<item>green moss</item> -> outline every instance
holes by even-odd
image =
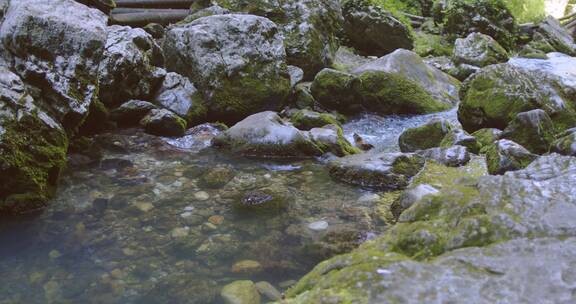
[[[35,114],[24,116],[17,121],[6,123],[2,126],[6,132],[1,135],[0,146],[0,161],[2,173],[0,177],[0,213],[19,213],[43,207],[47,200],[54,194],[59,179],[60,173],[66,162],[66,154],[68,147],[68,140],[66,134],[62,131],[47,126]]]
[[[448,133],[452,130],[452,126],[445,120],[433,120],[422,126],[408,129],[401,134],[399,138],[399,145],[402,152],[414,152],[418,150],[424,150],[436,147],[440,147],[441,143]]]
[[[354,104],[361,102],[353,90],[353,85],[357,82],[357,78],[354,75],[331,69],[322,69],[316,76],[311,86],[311,92],[315,100],[325,107],[346,113],[353,112]]]
[[[332,124],[339,127],[341,126],[339,122],[334,115],[325,113],[319,113],[306,110],[301,110],[296,112],[290,116],[290,120],[295,127],[301,130],[309,130],[313,128],[321,127]]]
[[[378,71],[368,71],[358,77],[359,81],[355,86],[355,90],[358,96],[362,96],[362,103],[368,109],[381,114],[424,114],[437,112],[447,110],[450,106],[441,102],[436,100],[417,83],[406,78],[400,75]]]
[[[450,42],[445,40],[443,36],[439,35],[430,34],[422,32],[417,32],[415,35],[415,42],[413,51],[422,57],[426,57],[430,56],[434,57],[445,56],[451,56],[453,52],[454,45]]]
[[[536,23],[542,21],[546,17],[545,6],[545,0],[504,0],[505,5],[511,12],[519,23],[535,22]]]

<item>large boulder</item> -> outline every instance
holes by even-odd
[[[315,100],[327,109],[336,110],[343,113],[353,113],[361,111],[361,101],[354,90],[355,84],[358,80],[355,75],[348,73],[326,68],[321,71],[316,75],[314,80],[311,85],[310,90]]]
[[[481,70],[465,82],[461,91],[462,98],[458,111],[458,117],[465,130],[473,132],[482,128],[492,128],[505,129],[518,113],[524,112],[535,109],[541,109],[545,111],[560,130],[566,129],[576,124],[576,94],[574,83],[576,83],[576,71],[570,67],[576,64],[576,59],[566,56],[551,54],[550,58],[545,60],[537,59],[516,58],[511,60],[507,63],[489,66]]]
[[[567,278],[573,271],[570,265],[575,264],[576,240],[576,190],[573,186],[576,181],[576,158],[551,155],[539,158],[524,170],[509,172],[502,176],[484,176],[476,161],[463,168],[451,168],[430,164],[420,173],[411,187],[432,182],[438,193],[425,196],[400,214],[397,224],[391,227],[382,235],[348,254],[335,257],[320,264],[287,292],[286,304],[323,303],[325,298],[335,302],[364,303],[385,303],[394,302],[411,303],[434,302],[440,299],[450,302],[492,303],[494,300],[513,303],[524,302],[570,302],[573,298],[571,285],[557,278]]]
[[[458,92],[460,88],[460,82],[448,75],[433,67],[426,64],[420,56],[413,52],[403,49],[399,49],[390,54],[373,61],[357,68],[352,72],[357,75],[361,75],[367,72],[382,72],[394,75],[416,85],[416,88],[409,90],[409,92],[418,89],[424,90],[435,103],[445,105],[449,107],[457,104],[459,100]]]
[[[243,0],[217,0],[211,1],[232,11],[241,12],[267,17],[278,24],[280,31],[284,33],[288,63],[303,68],[305,79],[311,80],[318,71],[331,65],[339,45],[337,35],[342,26],[343,19],[339,0],[286,0],[282,1],[274,0],[257,0],[253,1]]]
[[[276,112],[267,111],[252,115],[241,121],[215,138],[213,142],[215,146],[231,151],[233,154],[251,157],[276,158],[300,158],[318,156],[330,152],[342,156],[359,152],[343,137],[342,130],[337,126],[329,128],[315,128],[309,131],[302,131],[296,128],[288,122],[283,120]]]
[[[523,169],[529,165],[533,161],[538,157],[522,146],[510,140],[503,139],[495,142],[486,149],[486,160],[489,174],[500,175],[510,171],[515,171]]]
[[[517,31],[518,31],[515,19],[503,0],[447,0],[446,3],[444,21],[444,31],[449,34],[455,37],[464,37],[471,33],[476,32],[482,33],[492,37],[505,48],[510,50],[515,47]]]
[[[429,149],[435,147],[439,147],[444,138],[449,134],[453,127],[446,119],[437,118],[429,121],[425,124],[421,126],[405,130],[399,137],[399,147],[402,152],[416,152],[414,151]]]
[[[190,81],[185,77],[173,72],[167,73],[167,74],[152,100],[156,104],[172,111],[182,117],[186,119],[189,124],[196,124],[202,122],[207,119],[207,109],[206,104],[202,95]]]
[[[211,119],[229,122],[235,122],[248,115],[260,111],[277,109],[282,105],[290,90],[290,79],[287,71],[286,56],[282,35],[278,27],[267,18],[250,15],[229,14],[204,17],[190,23],[173,26],[167,31],[164,43],[164,48],[167,61],[167,68],[189,78],[202,91],[206,101]]]
[[[148,114],[140,121],[140,125],[144,128],[146,132],[153,135],[162,136],[167,136],[174,137],[183,136],[187,128],[187,122],[172,112],[168,110],[164,109],[153,109],[148,112]]]
[[[342,13],[344,17],[344,29],[347,38],[354,47],[360,51],[368,55],[383,56],[399,48],[406,49],[412,49],[414,46],[414,36],[410,27],[405,24],[390,12],[386,10],[379,5],[369,0],[344,0],[342,6]]]
[[[148,100],[159,86],[166,73],[162,68],[164,64],[164,59],[162,51],[151,36],[142,29],[137,29],[126,26],[113,25],[107,28],[108,35],[102,60],[99,69],[99,88],[100,100],[106,105],[110,107],[116,106],[133,99]]]
[[[538,27],[535,32],[533,38],[537,45],[545,45],[547,49],[552,48],[552,50],[572,56],[576,56],[576,44],[570,32],[560,24],[558,20],[551,16],[548,16],[545,20],[538,24]]]
[[[331,176],[335,179],[346,183],[371,189],[382,190],[397,190],[407,188],[411,178],[421,170],[424,164],[424,158],[413,154],[393,153],[383,153],[369,152],[364,154],[353,155],[334,160],[327,165]]]
[[[517,114],[516,118],[503,131],[500,137],[504,139],[509,139],[521,145],[533,153],[542,154],[548,152],[552,143],[555,139],[554,133],[555,129],[553,122],[544,110],[538,109],[537,109]]]
[[[456,40],[453,56],[454,62],[458,64],[467,64],[480,67],[505,62],[509,59],[507,51],[497,42],[490,36],[479,33],[472,33],[464,39],[460,38]]]
[[[13,57],[15,71],[29,84],[39,88],[41,93],[37,94],[36,99],[43,99],[42,104],[49,105],[55,119],[63,124],[67,131],[75,129],[83,121],[93,101],[98,99],[98,68],[105,47],[107,34],[106,30],[107,16],[98,10],[89,8],[72,0],[30,0],[28,1],[11,1],[0,30],[0,40]]]
[[[39,107],[37,102],[28,93],[22,80],[15,74],[4,68],[0,68],[0,215],[25,213],[44,207],[49,198],[54,194],[59,178],[60,173],[65,164],[68,145],[67,136],[62,126]]]

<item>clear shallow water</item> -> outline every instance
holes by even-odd
[[[29,222],[3,223],[0,238],[0,303],[220,303],[218,293],[223,285],[239,279],[266,280],[282,291],[290,280],[296,280],[320,261],[332,255],[349,250],[383,228],[384,224],[376,212],[377,195],[332,181],[322,164],[314,160],[281,163],[269,161],[238,159],[210,149],[199,152],[171,148],[156,139],[138,133],[112,136],[101,141],[111,143],[99,165],[73,162],[64,175],[57,197],[40,217]],[[262,213],[246,212],[234,207],[249,191],[272,190],[286,202],[287,209]],[[229,179],[222,183],[207,182],[209,174],[222,173]],[[246,270],[235,264],[244,260],[258,261],[259,267]],[[122,143],[132,148],[121,150]],[[196,148],[198,143],[191,143],[190,147]]]
[[[426,115],[411,116],[405,115],[393,115],[384,117],[370,114],[365,114],[356,118],[351,120],[343,126],[345,136],[350,142],[354,142],[353,134],[357,133],[363,138],[365,142],[372,144],[378,151],[395,152],[399,151],[398,140],[399,136],[404,130],[422,125],[434,118],[443,118],[448,119],[453,125],[460,125],[457,119],[457,107],[448,111]]]

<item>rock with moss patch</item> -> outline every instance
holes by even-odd
[[[294,87],[292,96],[291,100],[291,104],[295,105],[298,108],[303,109],[310,108],[314,108],[316,102],[311,92],[311,82],[306,82],[304,83],[299,83]]]
[[[290,91],[290,80],[287,72],[286,57],[282,36],[279,29],[273,22],[266,18],[250,15],[229,14],[204,17],[190,23],[174,26],[167,31],[164,43],[168,69],[187,77],[198,87],[205,97],[209,115],[213,119],[228,122],[235,122],[250,114],[261,111],[278,109],[283,104]]]
[[[344,29],[347,38],[355,48],[368,55],[382,56],[400,48],[407,49],[412,49],[414,45],[414,38],[410,26],[405,24],[396,16],[382,7],[369,0],[345,0],[342,4],[342,13],[344,17]]]
[[[23,81],[15,74],[0,66],[0,215],[8,215],[19,214],[34,211],[43,207],[55,192],[61,172],[66,162],[66,155],[68,147],[68,138],[62,126],[39,107],[37,102],[29,94]]]
[[[421,184],[411,188],[403,191],[399,198],[392,203],[391,210],[393,215],[398,218],[403,211],[409,208],[416,203],[421,200],[426,196],[431,195],[437,195],[440,191],[431,185],[427,184]]]
[[[424,164],[424,159],[419,156],[411,154],[393,153],[381,153],[369,152],[364,154],[353,155],[334,160],[329,163],[328,167],[330,174],[334,179],[350,184],[367,188],[381,190],[396,190],[405,188],[409,183],[411,178],[421,170]]]
[[[6,49],[13,57],[15,70],[28,84],[37,87],[40,93],[33,97],[51,108],[54,119],[62,123],[66,130],[72,132],[85,118],[92,102],[98,98],[98,66],[103,54],[107,35],[106,28],[107,16],[101,12],[71,0],[31,0],[27,1],[11,1],[0,30],[0,39]]]
[[[533,153],[542,154],[548,152],[552,143],[555,138],[554,134],[555,130],[554,124],[544,110],[538,109],[520,113],[516,117],[501,134],[500,138],[509,139],[521,145]]]
[[[504,139],[495,142],[486,149],[486,159],[489,173],[495,175],[500,175],[506,172],[519,170],[526,167],[537,158],[537,155],[533,154],[525,148],[515,142]]]
[[[560,130],[566,129],[576,123],[576,109],[574,105],[575,97],[572,85],[576,79],[576,75],[563,67],[575,62],[572,58],[559,56],[547,60],[519,58],[512,59],[509,63],[493,65],[486,67],[466,81],[461,91],[462,99],[458,111],[458,118],[466,131],[471,132],[484,128],[490,128],[505,129],[518,113],[539,108],[545,110]]]
[[[472,33],[464,39],[456,39],[453,57],[456,64],[467,64],[475,66],[482,67],[493,64],[504,62],[508,60],[508,52],[490,36],[479,33]]]
[[[225,304],[260,304],[261,300],[260,295],[255,285],[252,281],[246,280],[241,281],[235,281],[223,287],[221,292],[221,296]]]
[[[553,51],[564,53],[571,56],[576,56],[576,45],[574,39],[569,31],[561,25],[558,20],[551,16],[548,16],[545,20],[538,24],[538,27],[534,34],[533,40],[542,45],[546,45],[549,47],[541,48],[541,50],[547,53]],[[552,50],[548,49],[552,47]]]
[[[151,35],[147,33],[142,29],[125,26],[114,25],[107,28],[107,39],[102,60],[99,67],[99,91],[100,99],[106,106],[116,106],[133,99],[146,100],[150,99],[161,83],[166,73],[162,68],[164,64],[164,54]]]
[[[411,128],[404,131],[399,138],[399,147],[402,152],[413,152],[419,150],[423,150],[440,146],[443,140],[451,131],[454,127],[445,119],[437,118],[429,121],[425,124],[419,127]]]
[[[344,113],[352,113],[360,111],[362,103],[358,96],[355,95],[354,86],[357,81],[357,77],[355,75],[331,69],[322,69],[316,76],[310,88],[313,96],[316,101],[325,108],[340,111]]]
[[[576,156],[576,128],[572,128],[567,130],[563,133],[559,135],[557,140],[553,142],[552,147],[553,151],[563,155]]]
[[[319,128],[328,125],[332,124],[340,127],[340,123],[335,115],[328,113],[321,113],[312,111],[310,110],[304,109],[302,110],[290,111],[288,114],[289,119],[295,127],[301,130],[309,130],[313,128]]]
[[[443,139],[439,146],[443,147],[462,146],[467,148],[469,152],[477,154],[479,153],[481,146],[476,138],[465,131],[461,129],[457,128],[453,128]]]
[[[111,111],[111,119],[116,122],[120,126],[130,126],[137,125],[151,110],[159,108],[157,106],[149,102],[140,100],[131,100],[124,103],[119,107]]]
[[[357,54],[357,51],[349,47],[341,46],[336,53],[332,67],[337,70],[349,73],[355,69],[363,65],[372,61],[373,59],[370,57],[364,56]]]
[[[189,124],[194,125],[203,122],[207,119],[207,107],[203,96],[187,78],[175,73],[171,72],[167,73],[160,87],[157,91],[153,99],[154,103],[163,107],[173,112],[186,119]]]
[[[516,41],[517,30],[518,31],[515,19],[503,0],[450,0],[446,2],[444,21],[444,29],[447,34],[457,37],[463,37],[474,32],[478,32],[492,37],[506,49],[510,49],[514,48]]]
[[[486,128],[478,130],[472,134],[476,139],[477,142],[480,147],[481,150],[484,150],[484,148],[491,145],[500,138],[502,131],[498,129],[492,128]]]
[[[186,121],[181,118],[172,112],[168,110],[164,109],[153,109],[140,121],[140,125],[142,125],[147,133],[154,135],[161,136],[165,136],[176,137],[184,135],[187,125]]]
[[[367,76],[361,76],[369,72],[379,72],[393,75],[388,77],[398,78],[395,83],[391,83],[386,87],[395,85],[403,87],[396,92],[391,89],[387,89],[392,91],[386,99],[391,99],[400,98],[409,100],[414,99],[411,103],[421,103],[433,111],[437,111],[448,108],[457,104],[459,100],[458,92],[460,88],[460,84],[458,80],[427,64],[416,53],[406,50],[401,49],[362,66],[352,72],[362,78],[372,78]],[[377,91],[368,91],[375,95]],[[369,87],[368,84],[363,87]]]
[[[337,156],[343,156],[360,153],[360,150],[353,146],[347,140],[344,136],[342,130],[340,126],[335,124],[326,125],[321,128],[314,128],[310,130],[308,134],[311,139],[322,151],[331,153]]]
[[[432,160],[443,165],[451,167],[458,167],[466,165],[471,159],[471,156],[466,147],[460,146],[453,146],[449,147],[439,147],[422,150],[415,153],[419,155],[428,160]]]

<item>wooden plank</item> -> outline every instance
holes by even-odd
[[[173,9],[180,8],[189,8],[192,4],[196,2],[196,0],[116,0],[116,7],[131,8],[175,8]]]

